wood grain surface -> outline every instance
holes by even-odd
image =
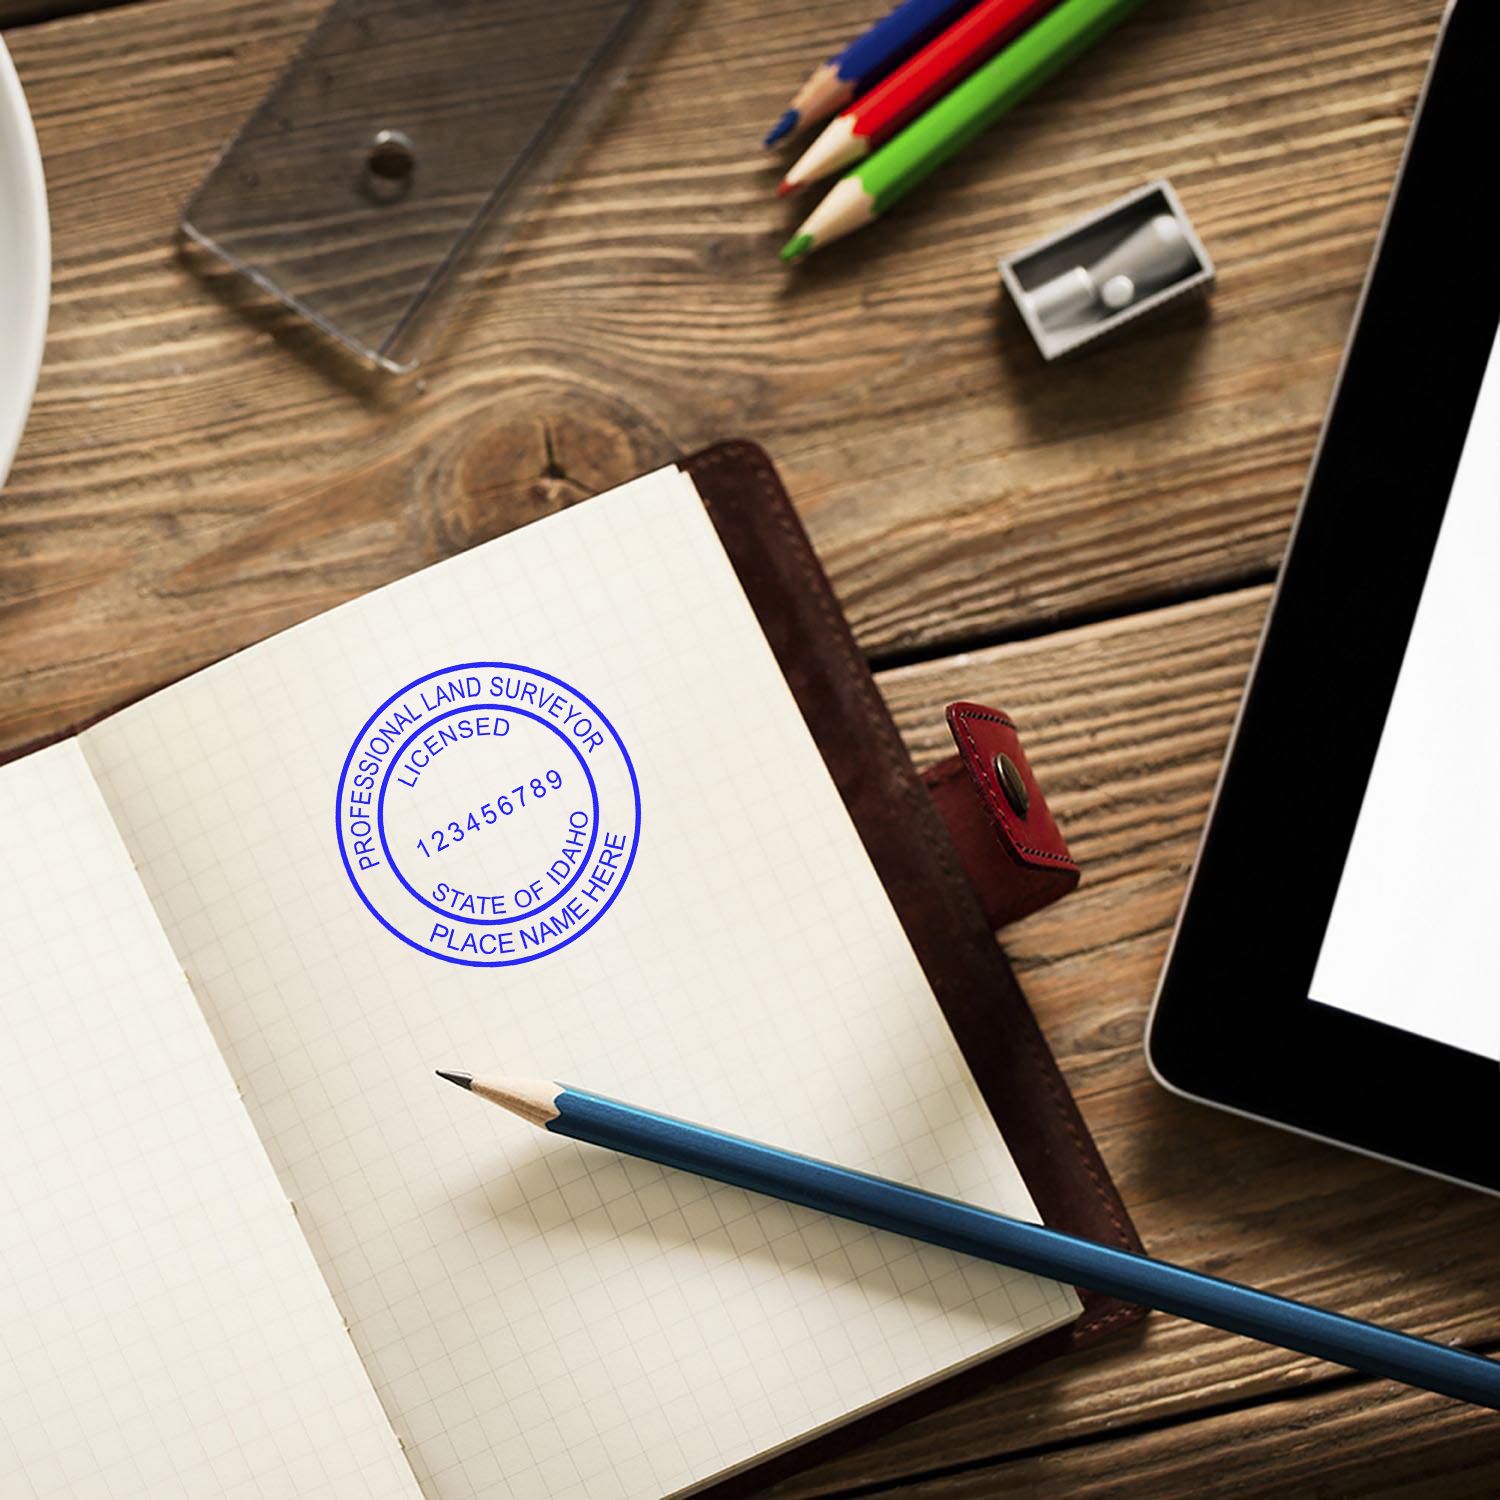
[[[6,31],[39,124],[54,222],[56,294],[35,412],[0,505],[0,753],[63,730],[319,610],[720,436],[754,436],[776,458],[917,759],[946,754],[940,706],[962,696],[1008,707],[1086,873],[1076,894],[1006,933],[1006,946],[1149,1248],[1168,1257],[1440,1338],[1500,1349],[1493,1201],[1184,1103],[1148,1079],[1139,1043],[1150,994],[1437,23],[1437,0],[1156,0],[879,227],[788,275],[773,253],[797,210],[771,199],[776,170],[755,143],[807,66],[868,18],[869,0],[684,0],[672,36],[502,259],[490,267],[416,381],[351,381],[287,318],[244,311],[223,280],[195,275],[174,243],[179,208],[321,9],[323,0],[139,0]],[[1144,1329],[908,1424],[780,1485],[782,1500],[817,1495],[1481,1495],[1500,1491],[1500,1429],[1492,1417],[1179,1321],[1154,1316]],[[1179,311],[1073,363],[1045,367],[996,290],[994,258],[1156,175],[1170,175],[1220,269],[1211,308]],[[0,0],[0,24],[50,7]]]
[[[64,727],[354,594],[669,456],[731,432],[763,440],[782,468],[866,648],[887,662],[1269,576],[1286,531],[1435,29],[1433,0],[1155,0],[872,232],[789,273],[773,252],[796,208],[770,196],[777,170],[756,143],[801,71],[864,17],[868,1],[684,0],[673,35],[465,307],[419,381],[376,392],[332,380],[285,319],[247,317],[182,262],[174,240],[180,207],[321,8],[321,0],[144,0],[8,33],[37,118],[54,212],[55,292],[48,352],[33,417],[0,509],[0,747]],[[1221,270],[1211,312],[1183,310],[1065,366],[1045,367],[997,290],[994,258],[1155,175],[1170,174]]]
[[[1493,1295],[1500,1210],[1492,1199],[1175,1099],[1149,1079],[1140,1045],[1151,994],[1269,594],[1259,587],[882,674],[881,685],[919,763],[950,753],[941,708],[965,695],[1004,706],[1016,716],[1037,774],[1086,875],[1076,894],[1006,931],[1005,946],[1149,1251],[1176,1261],[1442,1340],[1500,1349],[1500,1312]],[[1500,1486],[1500,1427],[1493,1415],[1414,1395],[1300,1356],[1157,1314],[1141,1334],[1041,1368],[883,1438],[778,1488],[778,1497],[825,1495],[944,1474],[916,1486],[918,1493],[1109,1494],[1110,1450],[1128,1440],[1137,1458],[1121,1459],[1121,1494],[1252,1493],[1258,1471],[1266,1493],[1301,1493],[1300,1467],[1282,1471],[1266,1458],[1288,1432],[1329,1424],[1330,1495],[1399,1493],[1424,1471],[1435,1495],[1446,1493],[1430,1462],[1407,1464],[1412,1424],[1429,1423],[1485,1456],[1490,1487]],[[1212,1456],[1221,1441],[1253,1446],[1254,1463],[1225,1468]],[[1454,1494],[1480,1493],[1468,1477]]]
[[[1340,1500],[1433,1500],[1487,1500],[1495,1494],[1495,1475],[1500,1466],[1500,1425],[1470,1421],[1454,1404],[1390,1386],[1377,1390],[1348,1386],[1307,1394],[1303,1400],[1265,1403],[1222,1414],[1212,1424],[1172,1425],[945,1473],[902,1487],[900,1494],[927,1500],[997,1500],[1001,1497],[1053,1500],[1074,1496],[1336,1497]]]

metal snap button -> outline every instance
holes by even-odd
[[[1019,769],[1008,755],[1000,751],[994,758],[994,768],[1002,791],[1011,808],[1019,817],[1024,818],[1028,813],[1030,797],[1025,781]]]

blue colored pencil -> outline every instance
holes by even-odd
[[[1492,1409],[1500,1410],[1500,1362],[1028,1222],[555,1083],[440,1072],[441,1076],[547,1130],[976,1257],[1155,1308],[1219,1328]]]
[[[936,33],[974,5],[977,0],[906,0],[812,73],[764,140],[768,148],[809,126],[826,120],[905,60]]]

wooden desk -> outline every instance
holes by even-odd
[[[1149,1080],[1139,1047],[1144,1013],[1436,27],[1438,0],[1155,0],[882,227],[788,275],[773,253],[792,217],[755,142],[802,71],[868,17],[872,0],[691,0],[662,54],[482,288],[418,389],[396,403],[353,395],[207,293],[173,253],[177,208],[320,10],[323,0],[141,0],[13,27],[6,35],[37,117],[54,214],[55,296],[47,358],[31,423],[0,510],[0,747],[56,732],[335,603],[722,434],[755,436],[777,459],[918,759],[942,753],[939,706],[956,695],[990,699],[1013,710],[1086,873],[1079,893],[1007,934],[1006,944],[1148,1245],[1166,1257],[1490,1352],[1500,1348],[1495,1202],[1173,1100]],[[1143,1331],[902,1428],[782,1487],[779,1493],[938,1496],[1137,1494],[1491,1495],[1500,1489],[1500,1425],[1491,1416],[1161,1316]],[[1155,175],[1170,174],[1221,270],[1210,316],[1173,315],[1069,366],[1045,368],[996,294],[995,255]],[[0,0],[0,19],[58,9],[33,0]],[[731,129],[709,130],[697,102],[707,93]]]

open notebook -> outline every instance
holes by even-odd
[[[551,1076],[1027,1217],[1036,1213],[688,475],[674,467],[638,480],[336,609],[137,704],[71,740],[0,769],[0,815],[7,830],[0,1019],[0,1487],[4,1496],[601,1496],[662,1494],[692,1485],[1078,1315],[1070,1289],[539,1133],[435,1079],[441,1066]]]

